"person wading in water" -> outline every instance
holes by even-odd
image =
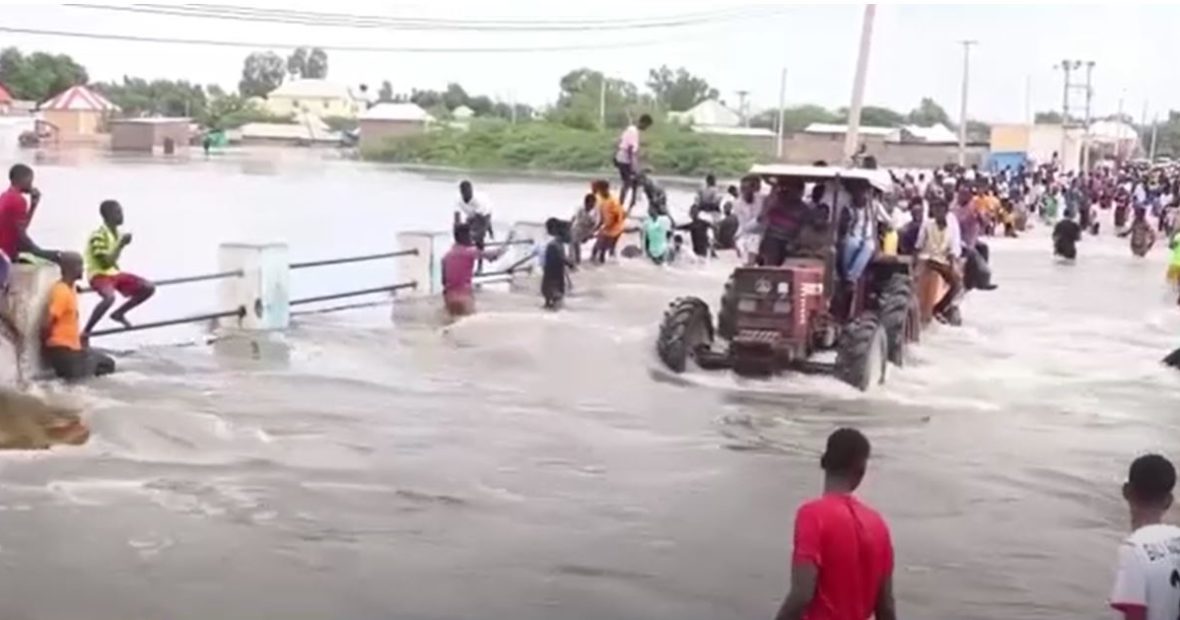
[[[892,583],[894,556],[889,527],[880,515],[853,495],[865,477],[871,448],[868,439],[856,429],[844,428],[831,433],[820,463],[825,475],[823,495],[802,505],[796,512],[790,590],[777,615],[777,620],[877,620],[896,620]]]

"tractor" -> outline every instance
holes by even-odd
[[[690,361],[705,369],[730,369],[742,376],[771,376],[784,369],[830,374],[863,391],[885,382],[887,364],[904,365],[908,345],[919,340],[921,317],[911,259],[898,256],[875,256],[861,278],[852,285],[836,285],[834,222],[850,203],[850,192],[872,186],[886,191],[890,180],[884,171],[784,165],[755,166],[751,172],[773,186],[790,181],[825,184],[834,203],[827,216],[826,238],[819,244],[824,250],[811,256],[790,256],[779,266],[741,266],[728,278],[715,325],[708,304],[696,297],[681,297],[672,302],[664,315],[657,342],[657,354],[672,372],[685,372]],[[816,353],[835,350],[834,363],[817,360]],[[729,346],[717,347],[716,340],[726,341]]]

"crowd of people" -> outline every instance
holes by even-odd
[[[16,164],[9,171],[9,188],[0,195],[0,323],[5,337],[17,347],[22,347],[28,339],[14,322],[7,292],[14,264],[47,260],[60,266],[61,278],[51,289],[42,333],[37,335],[45,359],[58,377],[72,381],[114,372],[115,363],[110,357],[89,347],[89,336],[115,303],[118,294],[127,300],[110,315],[110,319],[125,327],[131,327],[127,314],[153,296],[156,288],[146,279],[120,269],[120,256],[132,241],[132,234],[120,230],[124,223],[123,207],[115,200],[104,200],[98,208],[102,223],[88,238],[82,253],[44,249],[30,237],[29,227],[41,203],[42,194],[35,184],[35,173],[28,165]],[[77,281],[88,278],[90,289],[101,298],[83,328],[80,322]]]

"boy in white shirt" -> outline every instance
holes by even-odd
[[[1128,481],[1123,485],[1123,495],[1129,506],[1133,533],[1123,541],[1118,553],[1118,571],[1110,601],[1111,607],[1120,612],[1125,620],[1175,620],[1180,612],[1180,527],[1161,523],[1173,501],[1172,493],[1176,480],[1176,473],[1172,463],[1160,455],[1150,454],[1138,458],[1131,464]]]

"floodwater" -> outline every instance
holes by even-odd
[[[1163,249],[1140,261],[1111,236],[1084,240],[1075,266],[1053,261],[1044,229],[1023,238],[992,243],[999,290],[969,297],[962,329],[934,328],[884,389],[865,396],[822,376],[750,381],[696,371],[677,379],[660,370],[651,345],[666,302],[689,293],[715,303],[727,265],[659,269],[636,261],[577,274],[567,311],[544,314],[534,290],[489,292],[480,298],[480,315],[443,329],[430,299],[384,308],[303,317],[268,351],[204,345],[196,326],[118,338],[124,373],[61,395],[85,405],[95,436],[87,446],[41,454],[0,454],[0,613],[6,620],[276,618],[746,619],[772,616],[787,584],[793,510],[819,490],[818,455],[828,432],[843,424],[863,428],[875,446],[863,496],[888,517],[897,552],[896,588],[903,617],[931,619],[1102,618],[1119,536],[1128,525],[1118,489],[1131,458],[1150,449],[1180,458],[1179,377],[1156,362],[1179,342],[1180,317],[1163,289]],[[338,161],[226,158],[205,162],[42,162],[37,168],[45,199],[33,233],[44,245],[78,245],[94,224],[100,198],[121,198],[136,236],[124,266],[158,277],[216,270],[215,246],[222,241],[285,239],[297,260],[384,251],[400,229],[445,229],[457,177],[418,175]],[[581,182],[480,181],[503,221],[565,214],[579,203]],[[295,296],[389,284],[394,274],[386,264],[294,275]],[[142,320],[219,310],[211,288],[168,288],[138,316]]]

